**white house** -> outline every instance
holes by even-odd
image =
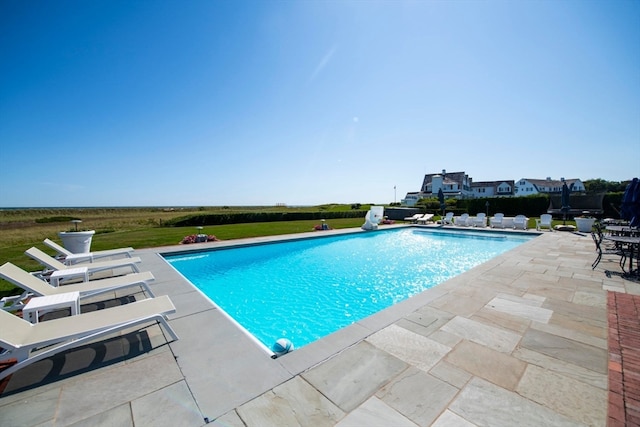
[[[472,179],[464,172],[457,172],[449,173],[443,169],[441,174],[429,174],[425,175],[421,189],[424,197],[437,197],[438,192],[441,188],[446,198],[456,198],[460,199],[465,198],[470,198],[474,197],[471,189]]]
[[[513,180],[508,180],[506,181],[494,181],[476,182],[472,182],[471,186],[472,192],[475,198],[492,197],[506,197],[513,196],[514,194],[515,185]]]
[[[401,205],[403,206],[407,206],[411,207],[415,206],[420,199],[424,197],[423,196],[420,192],[411,192],[406,194],[405,198],[401,200]]]

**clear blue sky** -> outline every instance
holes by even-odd
[[[640,1],[558,1],[130,1],[44,1],[0,0],[0,207],[83,206],[249,205],[393,202],[420,188],[424,174],[442,171],[465,171],[476,181],[553,177],[623,181],[640,175]]]

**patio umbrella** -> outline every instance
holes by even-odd
[[[640,183],[637,178],[634,178],[628,185],[623,196],[620,212],[622,219],[629,220],[631,226],[635,227],[640,225]]]
[[[561,212],[563,212],[563,225],[566,225],[566,220],[567,212],[569,212],[570,208],[570,191],[565,181],[563,184],[561,196]]]
[[[442,212],[443,217],[444,216],[444,212],[446,207],[444,194],[442,190],[442,188],[440,188],[438,192],[438,199],[440,204],[440,208]]]

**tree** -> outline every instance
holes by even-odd
[[[608,181],[601,179],[591,179],[583,182],[587,193],[597,193],[624,192],[629,181],[624,181],[620,182],[614,181]]]

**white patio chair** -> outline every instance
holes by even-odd
[[[144,272],[85,282],[72,284],[56,287],[52,286],[47,282],[8,262],[0,267],[0,277],[32,294],[39,296],[47,296],[78,291],[81,297],[86,297],[134,286],[138,286],[142,287],[146,295],[153,298],[154,295],[149,286],[149,282],[156,280],[151,272]],[[23,299],[28,295],[24,295]]]
[[[81,265],[86,268],[89,274],[100,271],[114,269],[122,267],[130,267],[135,272],[139,272],[137,265],[142,260],[138,257],[132,257],[134,258],[129,258],[90,263]],[[77,266],[68,266],[35,247],[32,247],[25,252],[25,254],[39,262],[41,264],[52,270],[58,270],[62,271],[75,268]]]
[[[417,220],[417,223],[420,224],[427,224],[427,222],[430,222],[434,216],[434,214],[424,214],[422,217]]]
[[[473,227],[486,227],[487,225],[486,213],[479,213],[473,218],[472,219],[472,223]]]
[[[64,263],[68,265],[83,261],[89,261],[93,262],[93,260],[101,258],[110,257],[124,256],[128,258],[132,257],[133,248],[131,247],[113,249],[100,251],[96,251],[84,254],[75,254],[50,239],[46,238],[44,244],[58,253],[57,259],[64,261]],[[68,256],[70,260],[66,260]]]
[[[25,366],[71,348],[77,347],[102,336],[115,333],[136,326],[152,322],[160,322],[173,340],[178,340],[177,336],[168,323],[165,316],[176,311],[175,307],[169,297],[165,295],[159,297],[146,299],[119,306],[33,324],[13,314],[0,310],[0,346],[3,350],[0,354],[0,361],[15,358],[18,362],[0,373],[0,379],[7,377]],[[37,349],[43,349],[35,354],[31,352]]]
[[[543,228],[547,228],[551,231],[553,231],[552,222],[552,215],[550,214],[542,214],[539,219],[536,219],[536,230],[540,230]]]
[[[419,213],[417,213],[410,217],[406,217],[402,220],[407,221],[408,221],[412,223],[416,223],[418,219],[422,217],[423,215]]]
[[[470,225],[469,216],[466,212],[460,216],[454,218],[454,224],[457,226],[463,226],[465,227]]]
[[[528,226],[528,219],[526,216],[522,215],[517,215],[514,219],[514,229],[518,229],[527,230]]]
[[[444,225],[452,225],[453,223],[454,212],[447,212],[445,216],[442,218],[441,223]]]
[[[496,213],[490,220],[490,227],[493,228],[504,228],[503,222],[504,214],[502,213]]]

